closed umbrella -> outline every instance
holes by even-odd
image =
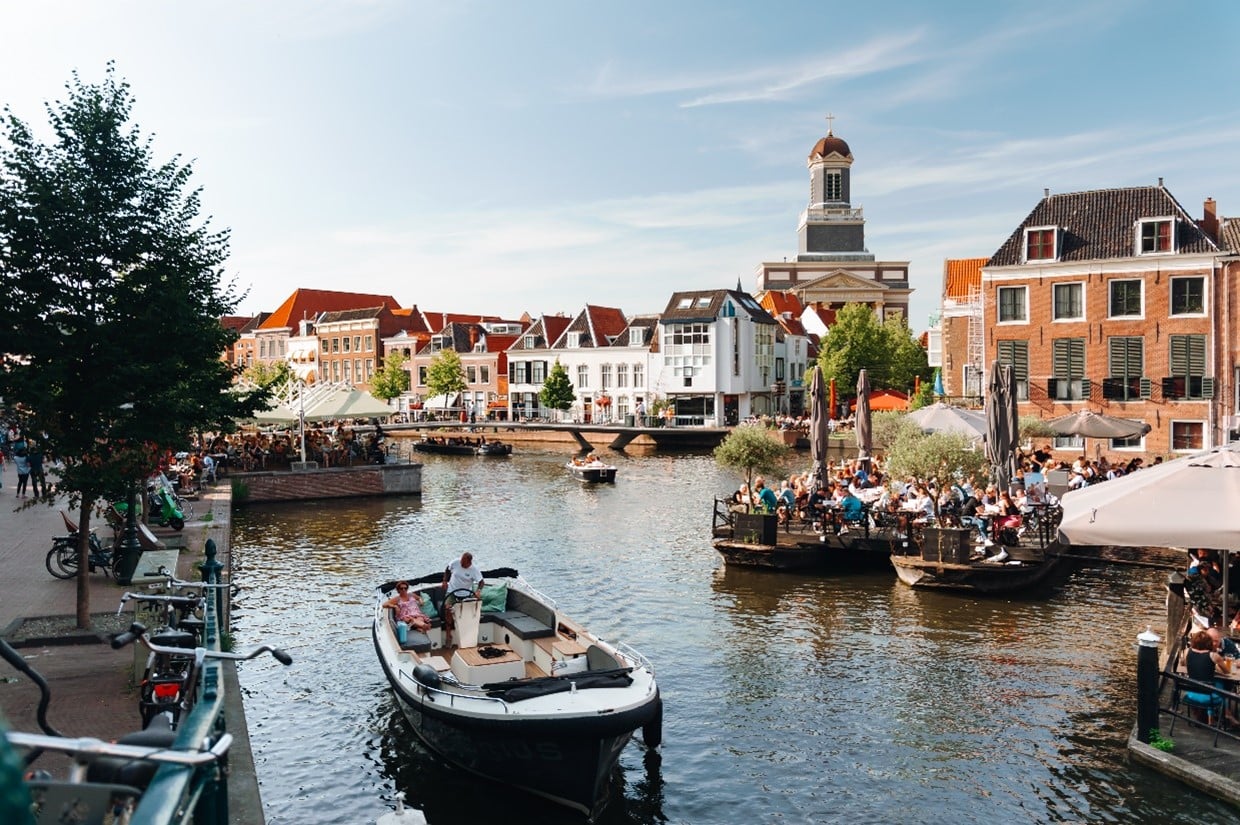
[[[945,392],[941,370],[936,369],[933,390],[934,395],[937,397],[945,396]]]
[[[870,385],[866,369],[862,368],[859,373],[857,385],[857,397],[855,417],[855,425],[858,450],[858,459],[868,465],[872,448],[872,431],[870,407]]]
[[[825,484],[827,477],[826,457],[829,434],[828,420],[830,416],[820,366],[815,365],[810,386],[810,444],[813,467],[812,478],[814,485]]]
[[[829,398],[828,417],[834,417],[838,408],[837,401],[836,379],[831,377],[829,384]]]
[[[1065,494],[1061,500],[1063,514],[1059,529],[1060,540],[1079,545],[1103,546],[1208,548],[1222,551],[1224,616],[1228,613],[1227,595],[1228,551],[1240,546],[1240,521],[1234,516],[1240,509],[1240,445],[1230,444],[1167,462]]]
[[[1012,427],[1011,404],[1008,396],[1011,367],[996,361],[992,365],[990,381],[985,406],[987,429],[985,450],[998,490],[1008,490],[1012,477],[1012,455],[1015,445],[1015,435]]]

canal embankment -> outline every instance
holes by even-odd
[[[145,586],[139,582],[123,587],[100,572],[88,576],[92,627],[88,632],[76,629],[77,582],[51,577],[43,563],[54,537],[66,532],[60,511],[68,508],[63,499],[50,507],[42,504],[22,509],[9,488],[0,493],[0,525],[4,526],[0,549],[0,632],[48,681],[53,695],[47,713],[49,724],[66,736],[114,740],[140,727],[137,690],[133,682],[134,654],[130,648],[112,650],[106,635],[127,626],[132,614],[115,615],[123,592]],[[162,542],[175,550],[178,578],[198,579],[207,539],[214,541],[218,558],[231,581],[231,485],[223,483],[205,489],[193,504],[194,514],[180,533],[155,527],[153,531]],[[260,824],[265,822],[236,667],[225,663],[226,729],[235,737],[229,752],[229,801],[231,821]],[[10,729],[37,733],[38,690],[29,680],[6,667],[0,682],[0,709]],[[63,757],[45,753],[36,766],[62,776],[69,762]],[[155,560],[171,558],[171,554],[158,554],[137,567],[139,575]],[[96,528],[102,535],[110,532],[100,519]]]

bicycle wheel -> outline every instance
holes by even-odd
[[[46,567],[53,576],[62,579],[70,579],[77,575],[78,569],[78,549],[72,541],[56,541],[46,557]]]

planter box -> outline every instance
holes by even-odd
[[[970,540],[970,530],[966,528],[934,528],[926,527],[923,532],[924,539],[921,556],[923,560],[950,563],[968,563],[972,552]]]
[[[777,520],[775,514],[753,513],[738,513],[734,515],[733,532],[733,539],[746,543],[772,546],[776,544],[777,528]]]

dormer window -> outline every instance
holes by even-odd
[[[706,308],[710,306],[711,302],[711,298],[708,296],[702,296],[697,298],[695,305],[696,308]]]
[[[629,346],[639,346],[645,343],[644,338],[644,329],[639,327],[633,327],[629,329]]]
[[[437,335],[431,338],[430,345],[430,350],[433,352],[437,352],[447,348],[448,346],[448,340],[447,336]],[[347,344],[349,339],[345,338],[346,345],[345,349],[346,353],[348,350]]]
[[[1033,227],[1025,229],[1025,262],[1046,261],[1055,261],[1058,256],[1058,228],[1053,227]]]
[[[1142,255],[1174,252],[1175,246],[1174,228],[1175,224],[1173,219],[1168,217],[1141,220],[1137,224],[1137,252]]]
[[[689,309],[692,305],[692,298],[687,297],[681,299],[678,303],[678,309]]]
[[[486,353],[486,346],[485,341],[478,341],[475,345],[472,352],[479,353]]]
[[[568,332],[566,338],[566,346],[569,348],[580,348],[580,332]]]
[[[523,347],[527,349],[531,349],[536,348],[536,337],[532,335],[524,336],[523,343]]]

